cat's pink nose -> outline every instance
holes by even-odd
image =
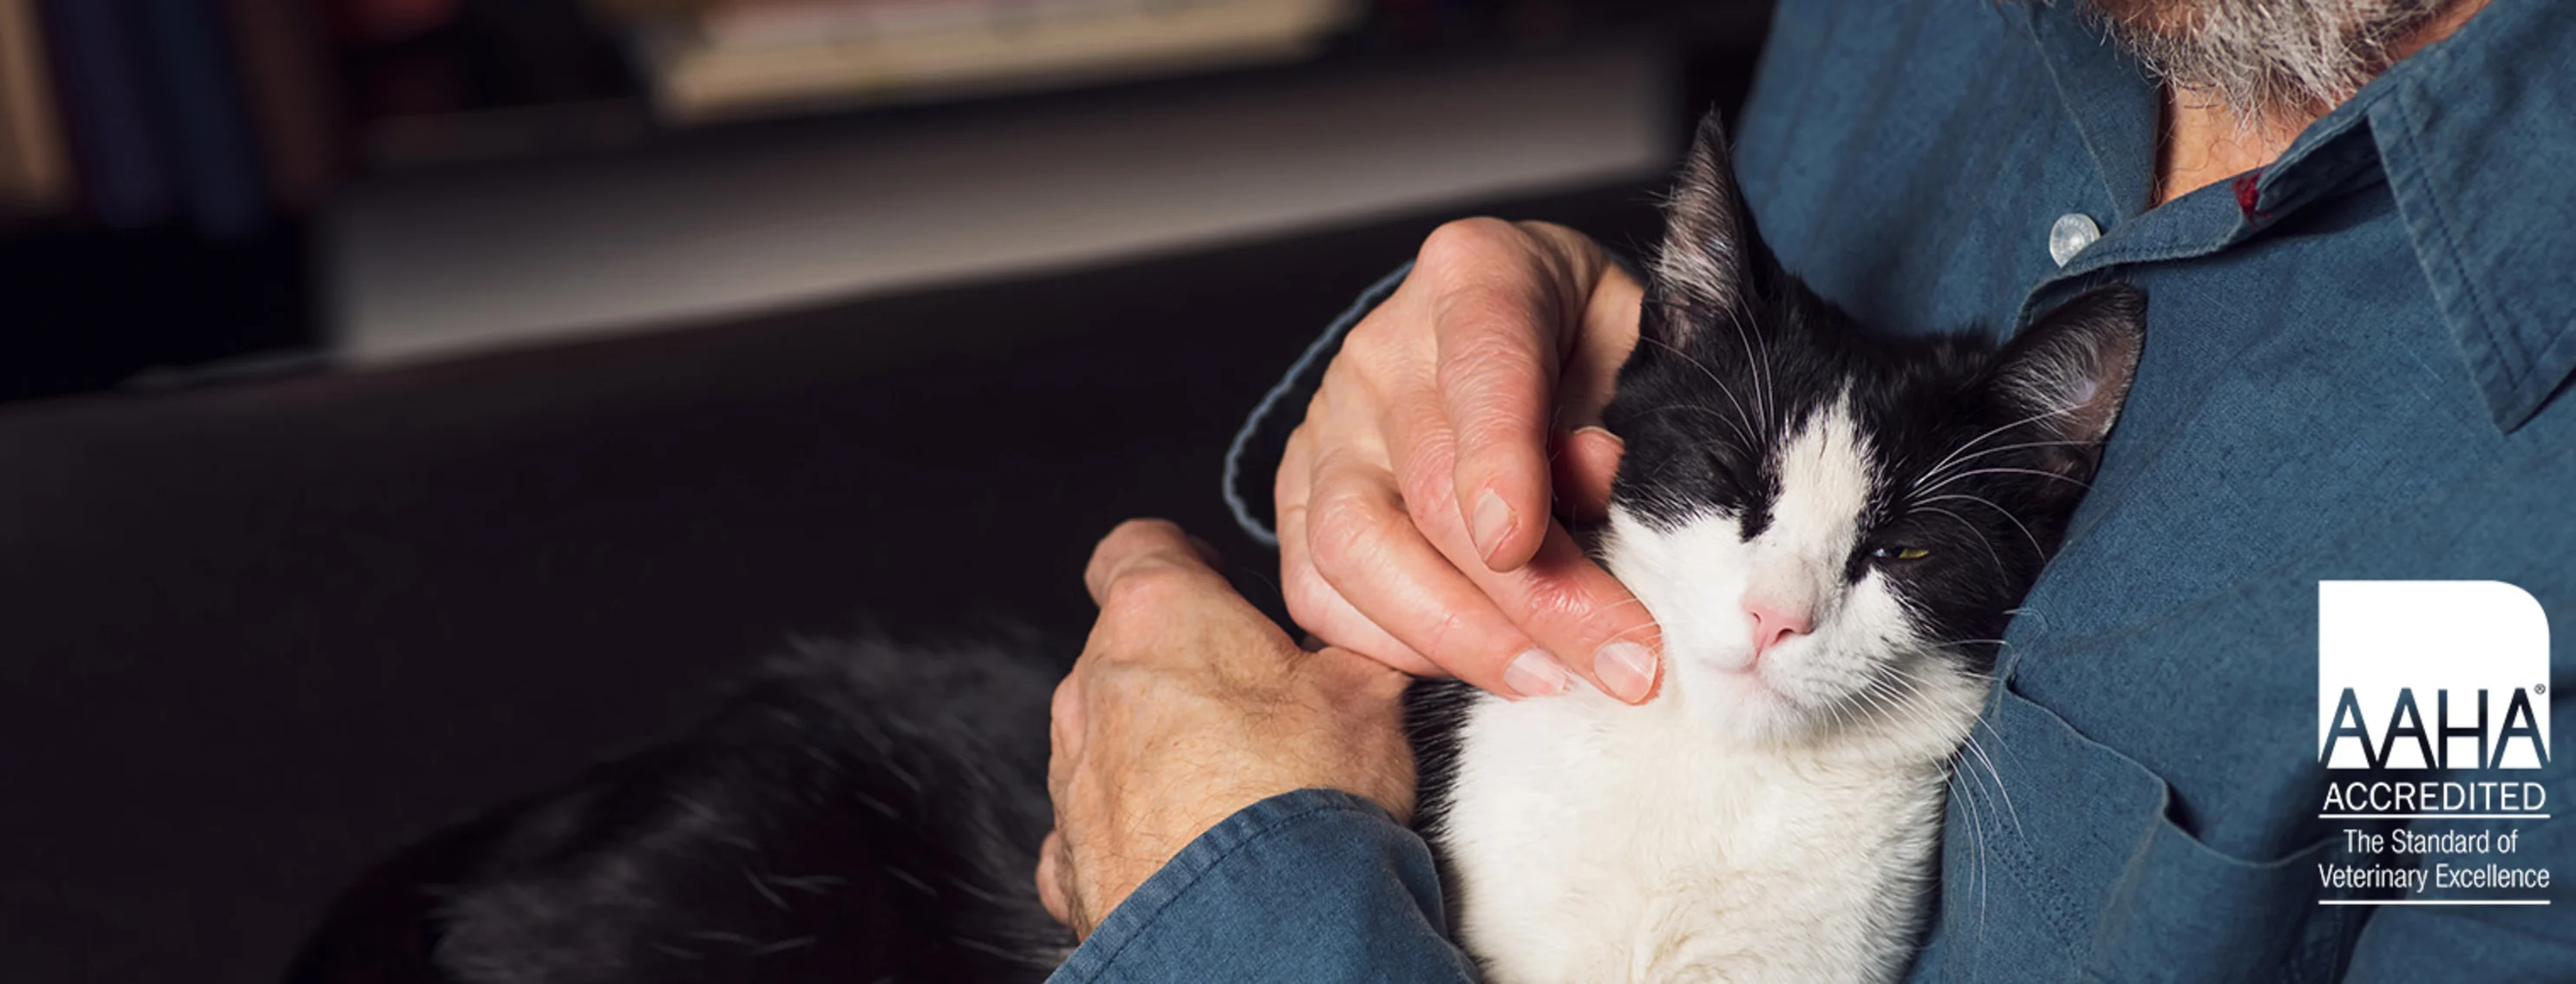
[[[1753,622],[1753,638],[1754,654],[1757,661],[1771,649],[1795,637],[1807,634],[1812,630],[1812,610],[1809,606],[1756,597],[1746,599],[1745,609]]]

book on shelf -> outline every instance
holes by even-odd
[[[257,231],[268,220],[270,203],[259,150],[243,100],[221,13],[204,0],[125,0],[135,15],[139,47],[146,60],[145,77],[158,87],[159,122],[164,124],[185,209],[199,230],[220,238],[237,238]]]
[[[282,205],[299,211],[315,204],[337,173],[341,147],[332,72],[315,21],[314,0],[0,0],[0,218],[54,215],[78,210],[105,229],[136,230],[183,223],[218,239],[240,238],[262,229]]]
[[[1353,22],[1361,8],[1350,0],[593,0],[598,7],[626,25],[659,111],[674,122],[696,122],[822,108],[909,101],[1172,74],[1196,69],[1295,60]]]
[[[0,218],[52,215],[69,207],[74,195],[71,167],[56,109],[50,67],[32,0],[0,0]]]
[[[44,0],[37,10],[47,38],[60,112],[86,209],[109,229],[139,229],[163,224],[179,214],[181,195],[171,150],[157,115],[154,87],[148,76],[134,12],[125,0]]]
[[[228,0],[225,6],[242,87],[264,165],[265,183],[272,200],[297,213],[314,206],[333,182],[340,162],[340,135],[334,83],[323,53],[327,50],[312,5],[306,0]]]

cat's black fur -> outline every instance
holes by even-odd
[[[681,982],[1002,982],[1043,980],[1075,941],[1041,909],[1033,884],[1038,845],[1053,823],[1045,787],[1050,692],[1065,663],[1038,654],[1071,652],[1024,635],[984,644],[911,645],[881,640],[806,644],[755,672],[717,710],[680,738],[481,821],[466,839],[446,845],[454,863],[410,890],[423,893],[430,980],[496,984],[677,984]],[[348,950],[387,946],[383,933],[323,933],[303,958],[297,984],[383,980],[384,956]]]
[[[1001,645],[924,647],[874,641],[811,646],[756,673],[728,703],[680,739],[487,818],[451,846],[458,859],[431,885],[421,947],[435,962],[434,979],[481,984],[658,984],[683,981],[998,982],[1041,980],[1074,942],[1042,912],[1032,884],[1038,844],[1052,823],[1045,792],[1049,690],[1063,669],[1026,640]],[[2067,440],[2067,421],[2038,420],[2018,393],[2050,379],[2002,380],[2014,367],[2135,356],[2141,296],[2125,287],[2101,288],[2063,306],[2001,351],[1977,336],[1903,339],[1872,335],[1779,268],[1741,209],[1712,118],[1669,207],[1670,234],[1650,285],[1641,342],[1605,418],[1628,445],[1614,499],[1651,524],[1717,505],[1761,521],[1777,491],[1756,439],[1777,442],[1847,385],[1888,475],[1917,475],[1982,433],[1987,447],[2027,443],[1979,462],[2013,470],[1971,477],[1954,488],[1995,504],[1928,521],[1892,507],[1853,554],[1854,579],[1882,545],[1927,545],[1935,560],[1889,569],[1940,639],[1991,639],[2056,542],[2094,463],[2095,445]],[[1445,812],[1457,719],[1470,694],[1456,683],[1418,685],[1408,700],[1429,823]],[[352,942],[326,933],[307,954],[299,984],[347,978]],[[1962,651],[1986,670],[1994,650],[1980,643]]]

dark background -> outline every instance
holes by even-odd
[[[253,233],[217,237],[185,225],[113,230],[69,216],[0,234],[7,402],[0,404],[0,978],[13,982],[273,980],[343,885],[400,846],[662,732],[699,705],[711,683],[797,634],[966,631],[1002,621],[1079,632],[1090,614],[1077,574],[1092,541],[1122,517],[1165,515],[1218,543],[1245,592],[1276,613],[1271,556],[1234,530],[1217,492],[1225,443],[1262,391],[1359,289],[1402,261],[1439,220],[1478,211],[1563,222],[1632,252],[1653,240],[1652,181],[1630,181],[1019,279],[859,300],[633,337],[365,371],[331,370],[317,321],[309,211],[285,210]],[[1670,35],[1691,50],[1684,107],[1739,99],[1758,32]],[[1296,72],[1491,46],[1472,32],[1417,48],[1360,41]],[[377,168],[353,136],[338,182],[365,182]]]

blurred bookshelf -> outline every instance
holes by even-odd
[[[451,0],[454,14],[440,25],[379,35],[345,31],[339,67],[350,102],[350,143],[359,171],[375,171],[626,149],[654,141],[710,139],[738,126],[921,111],[970,102],[1234,74],[1331,71],[1368,64],[1565,47],[1622,35],[1743,40],[1766,18],[1767,5],[1651,0],[587,0]]]
[[[319,218],[351,187],[418,174],[637,153],[911,123],[988,106],[1260,78],[1287,85],[1378,68],[1645,41],[1697,60],[1749,60],[1768,11],[1756,0],[335,0],[0,0],[0,298],[0,400],[318,362],[329,310],[316,274]],[[1678,107],[1728,101],[1735,73],[1690,71]]]

